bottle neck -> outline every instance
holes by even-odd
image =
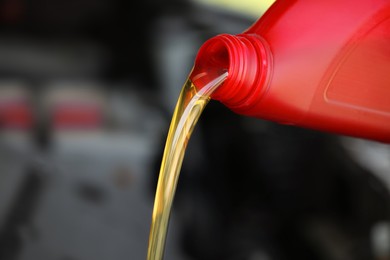
[[[201,88],[209,82],[228,71],[228,76],[224,83],[213,93],[212,98],[220,101],[228,107],[238,113],[243,112],[259,101],[261,97],[268,87],[268,83],[271,67],[271,54],[267,44],[260,36],[248,34],[233,35],[223,34],[206,41],[200,49],[196,58],[194,67],[189,77],[197,88]]]

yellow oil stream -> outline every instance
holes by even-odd
[[[173,115],[167,138],[159,175],[152,217],[152,221],[150,230],[147,260],[162,260],[163,258],[169,220],[173,200],[187,144],[194,128],[202,112],[209,101],[211,93],[227,78],[227,72],[211,81],[198,91],[191,81],[188,78],[182,89]]]

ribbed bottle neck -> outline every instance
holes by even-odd
[[[228,107],[236,112],[243,112],[252,106],[254,102],[258,102],[266,89],[271,68],[271,58],[270,51],[266,43],[260,36],[248,34],[233,35],[223,34],[210,39],[204,43],[198,53],[193,70],[190,75],[190,78],[197,87],[201,88],[210,81],[227,71],[228,76],[224,83],[213,93],[212,98],[220,101]]]

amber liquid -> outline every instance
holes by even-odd
[[[174,112],[169,130],[161,165],[158,183],[156,192],[150,231],[147,260],[159,260],[163,259],[166,238],[171,208],[180,172],[181,167],[188,141],[197,122],[202,112],[209,101],[211,93],[227,78],[227,73],[225,73],[211,81],[200,90],[198,91],[188,78],[182,89]]]

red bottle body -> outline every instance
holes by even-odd
[[[390,143],[390,2],[386,0],[332,0],[324,1],[302,0],[279,0],[254,25],[240,35],[233,36],[225,35],[217,36],[205,43],[199,51],[190,79],[200,87],[210,77],[222,70],[229,70],[229,77],[213,96],[237,113],[269,120],[346,135],[386,142]]]

